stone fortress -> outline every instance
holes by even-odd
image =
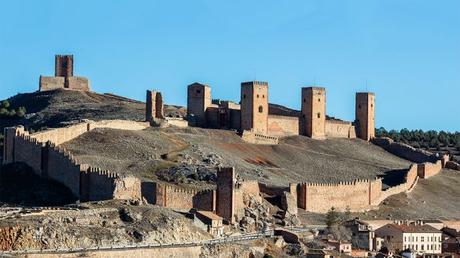
[[[376,208],[386,197],[403,192],[409,192],[416,187],[418,180],[428,178],[440,172],[448,160],[449,156],[437,157],[394,142],[388,139],[375,139],[375,95],[371,93],[356,93],[356,117],[354,122],[347,122],[326,117],[326,89],[319,87],[301,88],[301,111],[287,114],[270,114],[268,83],[256,81],[241,83],[241,105],[228,101],[212,101],[211,96],[211,88],[206,84],[194,83],[188,86],[187,111],[187,118],[165,118],[163,99],[160,92],[148,90],[146,96],[145,122],[121,120],[84,121],[65,127],[29,133],[22,126],[5,128],[5,135],[3,163],[23,162],[29,165],[40,176],[53,179],[68,187],[79,201],[92,201],[114,199],[138,199],[154,204],[175,209],[194,209],[214,212],[232,224],[242,217],[249,198],[260,200],[263,194],[271,196],[283,196],[290,194],[299,208],[312,212],[325,213],[332,207],[342,210],[361,211]],[[84,160],[76,160],[73,155],[61,147],[62,144],[96,128],[109,128],[127,130],[143,130],[149,126],[196,126],[200,127],[237,130],[248,144],[278,144],[278,138],[293,135],[303,135],[318,140],[337,137],[350,139],[358,137],[366,141],[372,141],[391,153],[414,162],[406,171],[404,183],[384,189],[381,177],[370,180],[352,180],[335,183],[293,182],[283,187],[273,187],[254,180],[240,180],[232,167],[217,168],[217,178],[216,189],[199,190],[187,190],[170,184],[154,183],[146,186],[138,177],[124,176],[100,168],[87,165]],[[76,83],[73,74],[73,58],[69,56],[56,56],[56,77],[40,77],[40,91],[57,89],[90,91],[89,84]]]
[[[375,94],[366,92],[360,92],[356,94],[356,117],[354,123],[326,117],[326,89],[321,87],[305,87],[301,89],[301,111],[295,111],[288,114],[271,114],[269,106],[269,87],[267,82],[253,81],[241,83],[241,99],[240,104],[229,101],[212,101],[211,96],[211,89],[209,85],[194,83],[188,86],[187,114],[189,125],[207,128],[224,129],[233,129],[242,133],[248,141],[260,143],[276,143],[278,137],[282,137],[294,135],[304,135],[314,139],[339,138],[359,138],[368,141],[375,136]]]

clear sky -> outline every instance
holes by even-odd
[[[144,101],[146,88],[161,90],[168,104],[186,105],[186,85],[196,81],[212,85],[212,97],[239,101],[240,82],[256,79],[269,82],[270,102],[296,108],[300,107],[300,87],[316,84],[327,88],[327,114],[351,121],[354,117],[354,92],[368,90],[376,93],[376,127],[460,131],[460,0],[334,0],[298,0],[223,1],[217,0],[152,1],[118,0],[40,1],[0,0],[0,100],[21,92],[37,91],[39,75],[54,75],[54,54],[73,54],[75,59],[75,74],[88,77],[95,92],[110,92]]]

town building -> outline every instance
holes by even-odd
[[[198,219],[207,226],[207,232],[208,232],[214,236],[219,237],[223,235],[224,233],[223,218],[217,215],[211,211],[207,211],[198,210],[195,214],[195,218]]]
[[[351,239],[352,246],[355,248],[360,249],[371,251],[377,251],[374,241],[375,237],[375,232],[372,227],[367,223],[358,219],[354,219],[344,222],[344,226],[350,230],[352,234]]]
[[[384,245],[390,250],[398,253],[404,250],[409,249],[416,251],[417,253],[430,254],[440,254],[442,251],[441,246],[442,236],[442,232],[429,225],[423,224],[423,222],[416,223],[412,223],[388,224],[375,230],[375,235],[384,239]]]

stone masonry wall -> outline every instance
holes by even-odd
[[[351,139],[356,138],[355,128],[350,122],[346,122],[330,120],[326,120],[326,124],[325,128],[326,132],[326,136],[329,138],[349,138]]]
[[[94,121],[84,122],[69,126],[61,128],[51,129],[35,133],[30,135],[32,139],[33,138],[40,142],[45,142],[49,141],[57,145],[58,145],[76,138],[85,133],[91,130],[98,128],[105,128],[125,130],[142,130],[147,128],[151,125],[147,122],[141,122],[122,120],[103,120],[95,122]]]
[[[211,190],[207,190],[201,191],[190,189],[185,189],[177,186],[155,183],[155,196],[156,204],[165,207],[182,210],[189,210],[193,208],[200,210],[214,211],[216,203],[215,200],[215,191]]]
[[[425,179],[433,176],[436,175],[441,172],[442,168],[442,162],[443,161],[439,160],[435,162],[437,163],[432,163],[426,162],[418,165],[418,176]]]
[[[438,159],[431,153],[426,151],[413,148],[413,147],[403,143],[394,142],[393,140],[387,137],[379,137],[372,140],[373,143],[383,148],[387,151],[395,155],[408,160],[417,163],[430,162],[434,162]]]
[[[283,136],[298,135],[299,133],[299,118],[297,117],[280,116],[276,115],[269,115],[268,118],[268,135],[275,136]]]
[[[65,77],[54,77],[40,76],[39,81],[39,91],[47,91],[59,89],[63,89],[65,84]]]

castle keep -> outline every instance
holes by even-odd
[[[326,92],[325,88],[317,87],[308,87],[306,88],[302,88],[301,97],[302,95],[301,113],[300,122],[302,125],[300,134],[305,135],[314,139],[324,139],[326,136]]]
[[[74,70],[73,66],[74,62],[73,55],[55,55],[55,77],[40,76],[39,83],[39,91],[44,91],[60,89],[74,90],[85,91],[90,91],[90,83],[88,79],[84,77],[73,76]]]

